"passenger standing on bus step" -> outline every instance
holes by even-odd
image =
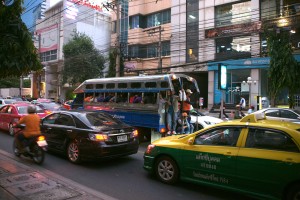
[[[193,92],[189,89],[187,89],[186,92],[186,98],[183,102],[182,114],[183,112],[184,114],[184,112],[188,114],[189,115],[191,108],[191,102],[190,97]]]
[[[175,95],[174,96],[175,92],[170,90],[169,90],[167,91],[166,108],[167,120],[167,124],[168,130],[167,135],[176,134],[176,127],[177,121],[176,123],[178,112],[178,103],[179,97]]]

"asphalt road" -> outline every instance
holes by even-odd
[[[143,154],[147,144],[142,144],[137,154],[130,156],[108,161],[98,162],[89,162],[78,165],[72,164],[64,157],[55,154],[47,153],[45,161],[42,167],[57,174],[81,184],[94,190],[98,191],[115,198],[123,200],[176,200],[180,200],[184,199],[191,200],[218,200],[222,199],[231,200],[241,199],[246,200],[251,200],[251,198],[236,193],[199,185],[181,182],[174,186],[161,183],[143,169]],[[8,152],[12,154],[12,144],[13,138],[6,133],[0,132],[0,149]]]

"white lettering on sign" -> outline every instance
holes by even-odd
[[[201,160],[211,162],[215,162],[219,163],[220,162],[220,158],[218,157],[212,157],[207,154],[198,153],[200,154],[196,155],[196,160]]]
[[[197,178],[203,179],[209,181],[218,182],[226,184],[230,183],[229,182],[229,180],[228,179],[223,177],[219,177],[214,174],[205,174],[198,172],[193,171],[193,176]]]
[[[125,119],[125,116],[122,116],[114,114],[113,117],[114,118],[121,119]]]
[[[217,165],[212,164],[208,163],[202,163],[200,164],[202,168],[208,168],[206,169],[216,170],[217,169]]]

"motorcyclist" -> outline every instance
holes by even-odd
[[[25,116],[20,119],[16,126],[20,125],[21,124],[25,124],[25,128],[23,132],[16,135],[16,139],[18,147],[21,147],[18,149],[21,149],[21,152],[30,152],[29,146],[30,142],[30,139],[36,136],[37,136],[41,135],[40,126],[40,118],[36,113],[36,106],[34,105],[29,105],[27,109],[28,115]]]

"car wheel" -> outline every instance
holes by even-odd
[[[73,141],[69,143],[67,149],[67,155],[70,162],[75,163],[79,163],[80,161],[80,153],[79,148],[76,142],[74,141]]]
[[[155,166],[155,171],[156,175],[160,181],[161,181],[168,184],[173,184],[177,182],[179,175],[179,171],[177,165],[174,160],[169,157],[165,156],[163,156],[158,159]]]
[[[300,184],[296,184],[292,186],[291,186],[288,191],[286,198],[286,200],[299,200],[300,198]]]
[[[9,124],[9,134],[12,136],[16,135],[15,134],[15,132],[12,124]]]

